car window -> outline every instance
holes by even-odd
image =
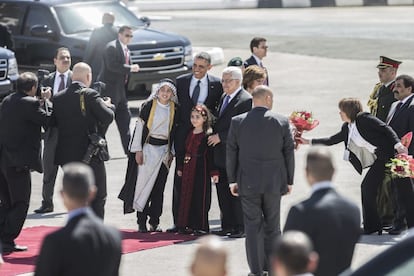
[[[9,26],[10,31],[14,34],[20,34],[21,26],[21,22],[24,15],[25,7],[24,5],[17,5],[13,3],[3,3],[1,4],[0,5],[0,23],[2,23]]]
[[[115,26],[127,25],[134,27],[141,27],[144,25],[142,21],[137,18],[133,13],[123,6],[116,2],[112,3],[101,3],[92,5],[88,4],[75,4],[60,6],[56,6],[55,10],[63,30],[67,34],[71,34],[90,31],[99,26],[101,26],[102,15],[106,12],[112,12],[115,17]]]
[[[55,26],[53,18],[50,12],[47,8],[43,7],[36,6],[32,6],[29,10],[24,29],[24,35],[30,35],[31,31],[31,28],[35,25],[45,25],[49,27],[47,28],[54,30]]]

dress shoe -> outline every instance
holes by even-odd
[[[177,233],[178,232],[178,228],[175,226],[171,227],[173,228],[168,228],[166,231],[166,232],[171,233]]]
[[[42,204],[41,207],[33,211],[36,213],[40,214],[53,212],[54,210],[54,209],[53,205],[50,205]]]
[[[379,235],[382,235],[382,228],[380,229],[371,230],[367,229],[361,228],[361,234],[366,235],[368,235],[376,233]]]
[[[27,251],[28,249],[28,247],[27,246],[15,245],[8,245],[10,246],[4,245],[3,248],[3,253],[7,253],[18,252]]]
[[[202,230],[194,230],[193,233],[194,236],[203,236],[209,234],[209,232]]]
[[[138,227],[138,232],[143,233],[147,233],[148,231],[146,224],[139,224]]]
[[[244,231],[236,230],[238,231],[234,231],[229,235],[227,236],[230,238],[242,238],[246,237],[246,235]]]
[[[178,227],[177,233],[182,234],[187,234],[185,235],[193,234],[194,231],[191,229],[187,227],[183,228],[182,227]]]
[[[222,230],[215,230],[211,231],[211,235],[212,234],[220,236],[227,236],[231,234],[232,234],[233,231],[230,229],[224,229]]]
[[[149,231],[152,232],[162,232],[162,230],[159,225],[150,225],[150,227]]]
[[[401,226],[393,226],[388,232],[389,235],[400,235],[406,228],[407,227]]]

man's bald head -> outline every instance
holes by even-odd
[[[253,106],[255,107],[260,106],[265,107],[271,110],[273,105],[273,93],[271,89],[267,86],[263,85],[258,85],[260,86],[255,87],[253,91],[252,92],[253,102]]]
[[[218,237],[214,236],[206,236],[199,239],[199,244],[191,267],[191,271],[193,276],[226,276],[226,269],[227,253],[221,241]]]
[[[91,79],[92,73],[91,68],[88,64],[83,62],[78,62],[80,63],[75,64],[72,71],[73,71],[72,80],[73,81],[77,81],[81,82],[87,86],[88,87],[89,87],[91,83]]]

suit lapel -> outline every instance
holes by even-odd
[[[240,89],[232,99],[230,99],[230,101],[225,109],[220,116],[221,117],[222,117],[228,112],[232,109],[233,109],[236,104],[239,100],[240,96],[240,94],[242,90]],[[222,97],[219,112],[221,109],[221,107],[223,103],[224,99],[224,98],[228,95],[224,93]]]
[[[397,120],[402,113],[412,104],[413,96],[412,94],[409,99],[397,110],[396,111],[397,104],[398,106],[398,101],[394,102],[391,107],[389,114],[391,114],[389,123],[390,125],[392,121]],[[388,120],[387,121],[388,123]]]

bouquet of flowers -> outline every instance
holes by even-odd
[[[294,125],[295,128],[293,133],[295,140],[295,149],[297,149],[300,143],[297,138],[301,137],[303,132],[305,131],[309,131],[313,129],[317,126],[319,125],[319,121],[313,118],[312,114],[311,112],[303,111],[294,111],[289,117],[290,122]]]
[[[390,167],[391,175],[397,177],[403,178],[407,177],[414,178],[414,160],[412,156],[411,155],[403,154],[398,154],[395,158],[391,158],[389,163],[386,164],[386,167]]]

